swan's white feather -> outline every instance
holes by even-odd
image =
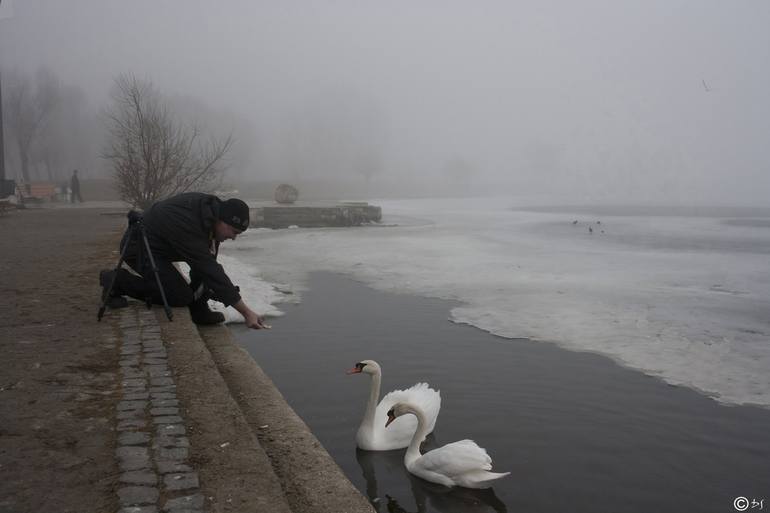
[[[448,444],[430,451],[420,457],[416,462],[420,468],[432,472],[439,472],[451,478],[469,472],[477,470],[492,470],[492,461],[486,450],[478,446],[474,441],[466,439]]]
[[[460,486],[470,488],[485,488],[490,486],[492,481],[507,476],[510,472],[500,473],[490,472],[492,465],[492,461],[486,450],[480,447],[473,440],[464,440],[451,443],[428,452],[417,459],[410,465],[408,465],[408,470],[414,474],[427,480],[450,486]]]
[[[455,481],[456,485],[463,487],[480,489],[492,486],[492,481],[506,476],[510,474],[510,472],[499,473],[491,472],[484,470],[477,470],[475,471],[469,472],[456,477]]]
[[[426,383],[418,383],[405,390],[394,390],[385,395],[376,407],[373,430],[364,432],[363,425],[357,434],[357,442],[359,447],[366,450],[391,450],[404,448],[408,446],[417,428],[417,419],[413,416],[407,416],[399,417],[386,428],[387,413],[396,403],[403,402],[417,405],[425,414],[428,424],[429,434],[434,428],[441,404],[440,392],[433,389]]]
[[[403,459],[408,471],[417,476],[429,481],[447,486],[460,486],[470,488],[488,488],[493,481],[510,474],[490,472],[492,465],[491,458],[485,449],[478,446],[474,441],[467,439],[451,443],[423,454],[419,450],[419,440],[425,436],[426,419],[420,408],[413,404],[401,403],[393,406],[394,414],[398,420],[403,417],[415,417],[418,421],[418,427]]]

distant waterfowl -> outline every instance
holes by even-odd
[[[460,486],[470,488],[488,488],[494,480],[507,476],[510,472],[498,473],[490,471],[492,467],[492,461],[486,450],[480,447],[473,441],[467,439],[445,445],[421,455],[419,449],[420,444],[428,433],[427,420],[422,410],[417,405],[406,403],[397,403],[388,412],[386,427],[399,418],[407,414],[413,414],[417,419],[417,429],[412,438],[404,457],[404,464],[409,472],[425,480],[447,486]]]
[[[356,442],[358,447],[365,450],[378,451],[400,449],[408,446],[418,426],[418,420],[413,417],[404,418],[386,430],[387,413],[394,404],[401,402],[406,402],[418,405],[424,413],[425,423],[423,437],[433,431],[441,404],[440,393],[425,383],[418,383],[406,390],[395,390],[384,396],[378,405],[381,383],[381,369],[378,363],[372,360],[363,360],[347,373],[354,374],[362,373],[371,375],[370,393],[365,413],[356,435]]]
[[[578,220],[574,220],[572,223],[573,225],[577,225],[578,224]]]
[[[593,233],[593,229],[590,225],[588,228],[589,233],[593,234],[591,233]]]

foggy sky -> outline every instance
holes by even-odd
[[[232,170],[235,175],[258,179],[288,177],[298,165],[307,177],[342,176],[345,163],[315,154],[341,141],[321,138],[304,144],[305,160],[295,162],[297,140],[312,132],[350,133],[379,164],[371,183],[456,180],[459,187],[536,196],[554,195],[565,200],[770,205],[770,3],[764,0],[743,1],[481,1],[211,1],[15,0],[11,7],[3,0],[1,9],[12,7],[13,17],[0,20],[0,69],[35,70],[43,66],[52,69],[64,82],[82,87],[96,109],[105,103],[114,77],[126,71],[150,80],[164,93],[195,97],[212,109],[229,112],[254,124],[240,143],[255,149],[251,160]]]

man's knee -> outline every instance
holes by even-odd
[[[174,307],[180,307],[189,305],[194,299],[193,291],[185,280],[178,273],[174,274],[164,274],[160,278],[168,304]]]
[[[163,295],[165,295],[165,299],[169,306],[176,307],[188,306],[194,299],[194,295],[192,289],[180,276],[178,280],[174,275],[155,276],[153,272],[145,270],[144,274],[139,276],[131,274],[127,270],[121,269],[121,278],[120,283],[127,286],[120,287],[125,291],[123,293],[141,300],[149,299],[153,304],[164,304]],[[158,277],[163,289],[163,294],[158,286]]]
[[[182,289],[170,291],[166,291],[168,304],[173,307],[181,307],[186,306],[193,302],[194,298],[192,290],[188,287],[186,290]]]

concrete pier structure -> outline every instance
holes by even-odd
[[[256,206],[251,208],[251,227],[263,227],[277,229],[293,226],[310,228],[315,227],[347,227],[380,222],[382,217],[381,207],[368,204],[367,202],[342,202],[326,204],[304,204],[286,205],[272,204]]]

